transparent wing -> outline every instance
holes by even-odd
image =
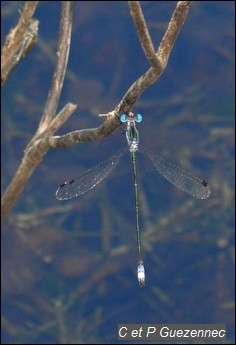
[[[211,193],[210,188],[207,182],[196,177],[172,163],[169,162],[161,156],[156,154],[141,146],[139,146],[139,151],[151,160],[154,166],[161,175],[171,183],[178,188],[191,195],[201,199],[205,199],[209,197],[210,193]]]
[[[79,175],[74,179],[65,182],[57,189],[56,194],[56,198],[60,200],[66,200],[74,198],[87,192],[96,186],[104,179],[115,169],[118,164],[121,157],[129,151],[128,149],[124,149],[107,160],[102,162]]]

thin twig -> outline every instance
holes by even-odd
[[[39,165],[50,146],[49,143],[49,137],[45,136],[34,141],[34,145],[28,146],[27,150],[17,171],[15,175],[7,189],[2,198],[1,218],[3,221],[24,189],[26,184],[35,170]],[[66,109],[66,115],[62,110],[63,115],[67,118],[71,116],[71,115],[75,110],[77,106],[72,104],[67,104]]]
[[[135,103],[144,91],[156,81],[160,77],[164,70],[166,66],[171,52],[174,44],[187,15],[191,1],[179,1],[173,14],[163,38],[156,53],[158,60],[160,60],[162,65],[162,69],[158,69],[152,67],[137,80],[131,86],[126,93],[121,101],[115,109],[115,113],[120,113],[121,109],[125,113],[129,113]]]
[[[151,65],[159,70],[163,69],[162,61],[158,59],[150,36],[147,27],[145,19],[142,12],[141,5],[140,7],[139,1],[128,1],[130,9],[130,13],[133,18],[137,31],[139,38],[141,44],[145,54]]]
[[[36,134],[43,132],[47,127],[56,113],[65,75],[67,65],[68,61],[69,51],[71,40],[72,18],[72,3],[69,7],[68,1],[62,1],[62,8],[60,30],[59,35],[59,39],[57,51],[57,58],[56,65],[47,101],[45,108],[44,113],[40,122],[38,130]]]
[[[157,63],[152,58],[153,52],[150,53],[149,48],[152,44],[141,10],[140,5],[132,7],[132,15],[136,18],[141,18],[143,30],[139,30],[139,36],[145,35],[140,40],[148,57],[154,61],[155,67],[152,67],[137,80],[133,83],[115,109],[106,114],[107,118],[100,127],[75,131],[62,136],[52,136],[55,132],[73,112],[77,106],[68,103],[67,108],[62,110],[56,117],[55,115],[60,95],[66,69],[70,44],[71,26],[71,2],[63,1],[60,29],[60,34],[57,53],[57,61],[54,75],[45,110],[37,132],[28,145],[25,151],[25,155],[19,168],[2,199],[2,219],[7,215],[21,193],[30,177],[39,164],[50,147],[67,147],[76,143],[84,141],[90,141],[102,139],[110,134],[118,128],[120,124],[119,117],[122,113],[129,113],[132,109],[134,105],[145,89],[152,85],[160,76],[164,70],[175,41],[188,13],[190,1],[179,1],[174,12],[165,34],[157,51],[156,55]],[[147,44],[144,43],[147,39]]]
[[[166,65],[168,61],[170,53],[172,50],[174,44],[181,29],[181,28],[185,21],[192,1],[178,1],[176,8],[168,25],[168,27],[164,36],[159,46],[157,51],[157,55],[163,62]]]
[[[149,87],[158,79],[165,69],[167,62],[175,41],[186,18],[191,1],[179,1],[173,14],[156,54],[159,64],[159,68],[152,67],[132,84],[124,96],[115,109],[107,113],[107,119],[100,127],[91,129],[77,130],[66,134],[60,137],[54,137],[50,138],[50,143],[54,148],[56,147],[60,148],[70,146],[76,143],[84,141],[99,140],[109,135],[119,127],[120,123],[119,118],[122,113],[129,113],[138,99],[145,90]],[[132,15],[137,17],[141,6],[132,8]],[[145,36],[150,37],[147,27],[145,25]],[[142,43],[145,38],[141,38]],[[137,9],[138,13],[134,13]],[[143,44],[144,48],[147,45]]]
[[[39,22],[40,21],[32,19],[38,3],[38,1],[27,1],[24,6],[21,16],[17,25],[10,32],[7,36],[5,43],[2,49],[1,62],[1,84],[3,85],[10,73],[15,67],[19,63],[20,59],[26,55],[29,51],[37,39],[37,34]]]
[[[114,116],[108,116],[107,120],[103,123],[100,127],[74,131],[61,136],[53,136],[49,138],[49,143],[52,148],[63,148],[71,146],[77,143],[88,141],[93,141],[100,140],[106,137],[111,134],[120,126],[120,122],[118,117]]]
[[[64,122],[66,118],[67,120],[75,110],[77,106],[73,104],[69,104],[56,116],[54,120],[50,122],[51,115],[48,113],[50,109],[53,113],[57,107],[63,81],[69,53],[69,45],[71,33],[72,19],[72,2],[63,0],[62,5],[61,19],[60,26],[60,33],[57,52],[57,62],[50,92],[49,93],[45,114],[37,132],[26,148],[24,157],[15,175],[7,189],[2,199],[1,217],[2,221],[7,215],[24,189],[30,177],[41,162],[43,157],[50,147],[49,138]],[[55,92],[56,95],[51,94]]]

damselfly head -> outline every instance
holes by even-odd
[[[129,122],[134,122],[132,121],[138,122],[138,123],[142,121],[142,115],[140,114],[135,114],[131,112],[128,114],[123,114],[120,116],[120,120],[122,123]]]

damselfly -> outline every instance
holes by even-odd
[[[140,236],[139,215],[139,204],[138,181],[137,174],[136,151],[140,152],[150,159],[157,171],[166,179],[176,187],[193,196],[202,199],[208,198],[210,194],[210,188],[207,182],[196,177],[174,164],[169,162],[161,156],[152,152],[139,144],[139,134],[136,126],[136,122],[141,122],[143,117],[139,114],[136,115],[130,111],[129,115],[125,114],[121,115],[120,120],[122,123],[126,124],[126,135],[128,146],[129,147],[117,153],[107,160],[102,162],[81,174],[74,179],[64,182],[58,189],[56,193],[57,200],[68,200],[83,194],[87,192],[96,186],[108,176],[117,166],[121,157],[130,152],[132,162],[134,183],[135,201],[136,223],[137,251],[138,264],[137,267],[137,276],[140,288],[145,285],[145,273],[143,261],[143,255]]]

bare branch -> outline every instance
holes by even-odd
[[[48,127],[46,131],[47,135],[50,136],[56,132],[69,118],[75,111],[77,109],[77,105],[76,105],[72,103],[68,103],[58,114],[51,122]]]
[[[174,12],[170,21],[168,27],[164,36],[157,51],[157,55],[158,61],[161,61],[162,69],[158,69],[152,67],[137,80],[134,83],[128,90],[123,98],[120,103],[116,106],[115,112],[120,113],[121,109],[125,113],[130,112],[133,106],[137,100],[146,89],[150,86],[160,77],[164,70],[166,66],[171,52],[174,44],[187,15],[191,1],[179,1]]]
[[[123,113],[129,113],[138,99],[144,91],[156,81],[160,77],[164,70],[168,61],[169,56],[172,50],[175,41],[186,18],[191,1],[179,1],[173,14],[165,34],[156,53],[156,59],[158,67],[152,67],[132,84],[120,102],[113,111],[110,111],[107,115],[107,120],[98,128],[79,130],[66,134],[61,137],[56,137],[49,139],[53,147],[63,147],[70,146],[76,143],[83,141],[99,140],[110,134],[117,129],[120,124],[119,120],[117,118]],[[142,33],[140,30],[139,34],[145,36],[140,38],[141,42],[143,42],[147,39],[147,44],[143,43],[142,46],[144,47],[152,45],[149,33],[146,25]],[[135,14],[135,17],[140,15],[140,5],[131,7],[134,12],[138,8],[138,14]],[[141,24],[144,26],[145,22]]]
[[[39,21],[32,19],[33,16],[38,3],[38,1],[27,1],[24,6],[21,16],[18,23],[15,28],[11,30],[7,37],[4,45],[2,49],[1,64],[1,84],[3,85],[7,78],[9,74],[15,67],[19,63],[20,59],[28,53],[32,46],[37,40],[37,34]]]
[[[69,51],[71,39],[72,19],[72,3],[67,1],[62,1],[62,8],[60,28],[58,45],[57,52],[57,58],[55,70],[50,90],[48,96],[47,102],[45,108],[36,136],[45,130],[53,117],[54,117],[58,106],[58,102],[60,97],[64,79],[67,65],[68,61]]]
[[[189,1],[179,1],[157,52],[154,57],[152,43],[139,5],[136,1],[133,7],[131,3],[132,14],[137,20],[138,26],[140,26],[139,33],[141,43],[147,57],[155,67],[152,67],[137,80],[131,86],[115,109],[106,114],[107,118],[100,127],[75,131],[62,136],[52,136],[55,132],[73,112],[77,106],[69,103],[54,119],[61,91],[68,59],[71,31],[71,2],[63,1],[60,28],[56,67],[43,116],[39,126],[37,132],[28,145],[25,151],[25,155],[19,168],[2,199],[2,219],[6,216],[14,204],[24,188],[28,180],[41,161],[44,155],[50,147],[66,147],[82,141],[90,141],[102,139],[110,134],[118,128],[120,124],[119,118],[122,113],[129,113],[138,99],[146,88],[152,85],[160,76],[164,70],[175,41],[187,15],[190,3]]]
[[[168,61],[170,53],[176,40],[181,28],[184,23],[188,13],[190,5],[191,5],[192,1],[179,1],[177,4],[176,8],[168,25],[168,27],[164,36],[157,51],[157,55],[163,62],[166,65]]]
[[[108,116],[107,119],[100,127],[74,131],[66,134],[62,136],[56,136],[49,138],[49,143],[52,148],[63,148],[68,147],[80,142],[89,141],[93,141],[102,139],[106,137],[112,133],[120,126],[120,122],[118,117],[116,116]]]
[[[65,106],[57,116],[51,123],[46,132],[40,135],[36,138],[26,147],[25,154],[19,167],[15,175],[5,193],[2,199],[1,217],[2,221],[6,216],[20,195],[24,189],[29,179],[37,167],[38,167],[47,151],[52,146],[49,142],[51,134],[54,134],[58,127],[68,119],[75,110],[77,106],[71,103],[70,103]]]
[[[139,1],[128,1],[130,9],[130,13],[133,18],[138,34],[141,44],[145,54],[151,65],[159,70],[162,70],[163,68],[162,62],[160,61],[156,55],[151,38],[148,31],[144,16],[143,15],[142,10],[140,6]]]
[[[68,103],[56,116],[51,122],[48,126],[46,130],[40,135],[34,137],[27,146],[25,150],[25,153],[33,147],[42,139],[48,138],[49,146],[52,147],[54,146],[51,143],[54,141],[50,141],[51,137],[69,118],[74,112],[77,108],[77,105],[76,105],[72,103]]]
[[[1,218],[3,221],[24,189],[29,179],[37,167],[40,163],[43,157],[47,150],[47,144],[45,141],[43,146],[41,141],[40,149],[38,144],[36,149],[30,151],[30,155],[29,153],[23,157],[22,161],[14,177],[11,182],[2,198]]]
[[[176,9],[170,21],[166,32],[156,53],[150,36],[147,27],[139,2],[140,1],[129,1],[129,5],[131,10],[131,15],[133,19],[136,26],[140,41],[145,54],[147,58],[153,67],[160,71],[164,69],[167,63],[169,56],[179,32],[184,22],[188,12],[190,5],[192,1],[179,1],[177,4]]]
[[[69,117],[75,109],[77,107],[72,104],[67,105],[58,115],[53,121],[51,120],[52,116],[49,112],[51,111],[53,115],[58,105],[58,102],[61,91],[68,59],[70,39],[71,29],[71,22],[72,18],[71,13],[71,1],[63,1],[62,6],[59,41],[57,53],[57,63],[47,104],[43,119],[40,124],[39,129],[28,145],[25,151],[25,155],[15,175],[5,193],[2,199],[2,204],[1,215],[3,220],[13,206],[23,190],[29,179],[42,160],[43,157],[50,147],[48,138],[59,128],[59,124],[63,123],[65,119]]]

